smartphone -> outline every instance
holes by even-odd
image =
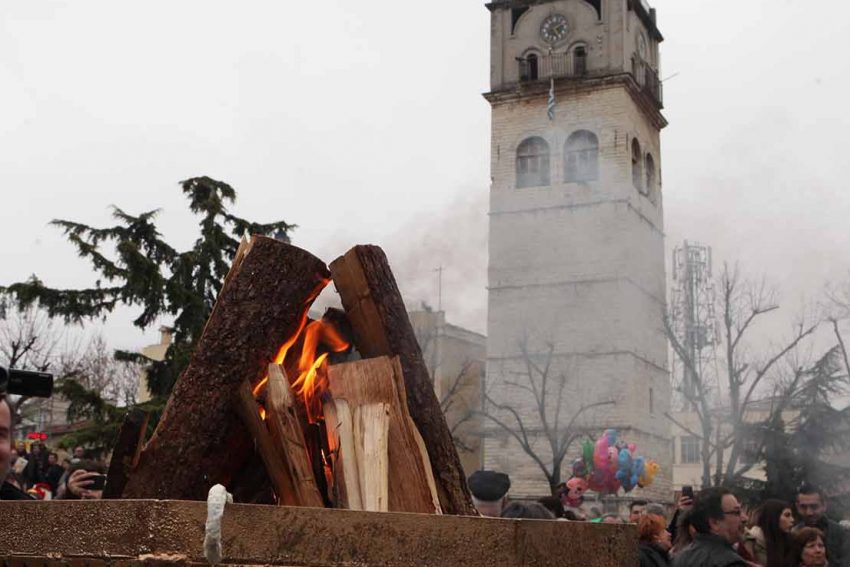
[[[99,474],[90,478],[94,482],[86,488],[89,490],[103,490],[105,485],[106,479],[106,475],[103,474]]]
[[[689,485],[684,485],[682,489],[681,493],[683,497],[686,497],[692,499],[694,498],[694,494],[693,487]]]

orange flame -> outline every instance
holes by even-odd
[[[304,332],[304,342],[298,365],[298,378],[292,383],[292,387],[296,394],[303,397],[306,408],[309,422],[314,423],[321,414],[321,397],[328,387],[327,376],[327,353],[316,356],[317,351],[320,343],[333,352],[341,352],[346,350],[349,345],[339,334],[333,326],[320,320],[310,322]]]
[[[274,359],[274,364],[283,365],[290,349],[303,336],[303,344],[297,367],[298,376],[291,384],[294,393],[303,398],[309,423],[314,423],[322,416],[321,399],[328,387],[327,372],[327,353],[316,356],[320,345],[332,352],[342,352],[349,348],[349,343],[342,337],[334,326],[322,320],[313,321],[307,324],[309,305],[330,280],[324,280],[307,302],[299,320],[299,324],[295,333],[286,339],[279,349]],[[252,389],[255,397],[263,390],[269,379],[268,374]],[[260,409],[261,418],[265,419],[265,409]]]
[[[301,335],[307,322],[309,309],[313,302],[318,296],[330,280],[323,278],[308,298],[299,316],[299,322],[296,330],[280,347],[274,359],[274,363],[278,365],[282,365],[289,350]],[[260,393],[269,379],[268,374],[266,374],[263,379],[254,386],[252,392],[255,397]]]

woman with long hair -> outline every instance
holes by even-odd
[[[788,503],[777,499],[767,499],[758,510],[755,524],[747,532],[745,538],[745,545],[750,554],[757,559],[759,563],[765,567],[788,567],[791,563],[791,531],[794,525],[794,519],[791,507]]]
[[[688,547],[693,542],[695,530],[691,521],[691,509],[685,509],[678,513],[676,519],[676,533],[671,551],[671,555],[674,557]]]

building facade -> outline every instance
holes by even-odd
[[[665,303],[665,277],[660,132],[667,122],[662,114],[661,84],[658,79],[660,34],[653,11],[641,0],[497,0],[487,4],[491,19],[491,90],[484,95],[491,105],[492,124],[486,389],[489,413],[509,425],[517,420],[506,407],[521,415],[529,444],[545,458],[553,426],[564,429],[581,409],[601,402],[614,402],[582,412],[570,429],[593,436],[606,427],[617,427],[625,439],[638,445],[640,453],[661,463],[662,473],[646,496],[669,499],[671,473],[669,423],[665,416],[670,400],[667,342],[661,326]],[[484,467],[510,472],[515,495],[539,495],[549,490],[539,465],[521,449],[516,437],[489,419],[484,446]],[[567,460],[563,480],[570,476]]]
[[[482,446],[481,439],[482,417],[480,413],[481,399],[486,353],[486,337],[480,334],[447,322],[444,311],[422,310],[408,313],[430,374],[434,383],[434,389],[453,437],[466,477],[482,467]]]

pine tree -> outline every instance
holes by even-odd
[[[154,409],[162,407],[179,375],[187,365],[195,343],[199,339],[239,244],[239,240],[243,234],[260,234],[285,239],[295,226],[282,221],[260,223],[237,217],[229,212],[228,205],[235,203],[236,193],[230,185],[207,177],[197,177],[180,182],[192,213],[199,217],[199,234],[190,250],[180,251],[165,241],[155,223],[158,210],[148,211],[134,216],[117,207],[113,207],[114,226],[98,228],[67,220],[55,220],[50,223],[61,228],[80,256],[89,261],[98,278],[93,287],[82,289],[59,289],[47,287],[35,274],[28,280],[0,289],[14,297],[21,308],[38,303],[52,318],[59,317],[67,323],[79,323],[108,316],[119,304],[139,309],[133,324],[142,329],[148,328],[161,318],[172,319],[173,341],[162,361],[146,360],[148,386],[153,398],[149,406]],[[66,377],[59,390],[71,400],[71,417],[92,419],[101,432],[94,435],[106,445],[123,415],[125,408],[116,408],[97,393],[86,390],[72,377]],[[137,353],[116,351],[118,360],[139,360],[143,358]]]
[[[835,457],[844,454],[850,447],[850,408],[837,409],[833,404],[834,398],[846,392],[847,377],[843,372],[839,346],[829,350],[809,369],[803,371],[804,375],[797,389],[792,393],[791,414],[797,414],[786,423],[779,415],[767,428],[765,450],[767,481],[765,488],[766,496],[793,501],[799,484],[805,481],[822,487],[830,497],[830,506],[833,511],[846,510],[850,504],[842,494],[850,479],[850,469],[837,463]]]

